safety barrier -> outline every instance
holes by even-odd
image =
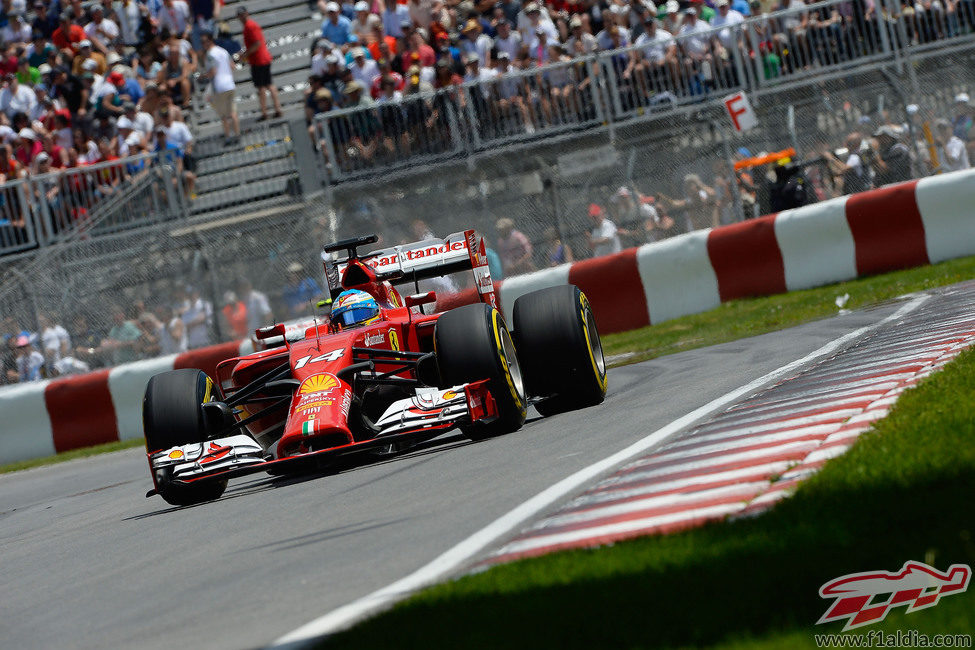
[[[601,333],[619,332],[711,309],[726,301],[809,288],[872,274],[938,262],[975,253],[975,222],[967,206],[975,205],[975,169],[912,181],[713,229],[694,232],[601,258],[586,260],[520,276],[497,283],[501,308],[509,317],[516,298],[535,290],[570,283],[578,285],[590,298]],[[227,343],[178,355],[128,364],[86,375],[0,388],[0,464],[103,442],[141,437],[141,399],[150,376],[173,368],[196,367],[211,372],[219,361],[254,349],[247,341]],[[437,307],[445,309],[476,300],[472,292],[442,298]]]

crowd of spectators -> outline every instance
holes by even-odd
[[[101,165],[93,174],[72,174],[63,181],[56,176],[35,191],[46,196],[27,197],[28,204],[45,198],[52,211],[54,229],[66,227],[84,216],[94,202],[108,195],[126,178],[145,169],[125,162],[128,156],[166,150],[166,160],[175,167],[188,195],[193,196],[195,183],[194,137],[186,123],[198,73],[205,75],[203,83],[216,76],[209,71],[215,67],[201,37],[214,28],[218,2],[208,0],[123,0],[103,3],[74,0],[4,0],[0,14],[0,183],[33,175],[55,173],[118,160],[118,165]],[[24,206],[16,193],[6,188],[0,196],[0,237],[16,238],[16,228],[24,228]],[[234,49],[226,28],[216,41]]]
[[[622,104],[650,106],[681,96],[739,84],[740,71],[733,62],[737,54],[768,78],[881,52],[881,28],[892,41],[925,42],[969,32],[975,27],[975,2],[964,0],[902,2],[899,15],[882,12],[876,0],[854,0],[801,12],[805,0],[667,0],[656,5],[652,0],[554,1],[545,3],[517,0],[444,2],[440,0],[360,0],[354,4],[317,0],[324,17],[320,37],[312,48],[311,69],[305,107],[311,137],[329,156],[328,143],[339,164],[393,154],[400,156],[444,146],[451,133],[450,106],[464,129],[476,129],[488,137],[572,122],[594,115],[594,93],[590,90],[601,69],[587,64],[583,56],[608,50]],[[328,132],[312,125],[314,117],[340,108],[374,108],[329,123]],[[758,19],[752,26],[754,40],[737,27],[749,16]],[[903,19],[905,30],[894,28],[897,19]],[[421,95],[445,88],[434,98]]]

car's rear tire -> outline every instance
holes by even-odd
[[[434,338],[439,371],[446,387],[487,379],[489,389],[498,409],[498,418],[490,423],[475,423],[462,429],[468,437],[478,440],[514,431],[523,426],[527,412],[527,400],[519,362],[514,343],[500,312],[486,304],[478,303],[457,308],[441,315],[437,321]]]
[[[143,420],[147,451],[153,452],[187,444],[207,442],[209,433],[201,405],[213,399],[213,382],[204,372],[194,369],[180,369],[155,375],[149,381],[143,403]],[[188,484],[171,483],[165,475],[157,478],[157,491],[167,503],[177,506],[187,506],[220,498],[227,486],[227,480],[205,481]]]
[[[514,338],[520,356],[528,395],[543,398],[534,405],[543,416],[598,404],[604,400],[607,387],[606,367],[600,339],[591,307],[584,293],[575,285],[562,285],[532,292],[516,299],[513,310]]]

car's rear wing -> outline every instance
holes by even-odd
[[[359,256],[359,261],[373,269],[378,280],[388,281],[394,285],[401,285],[472,269],[480,300],[496,307],[496,300],[486,254],[486,248],[482,237],[472,229],[462,232],[454,233],[442,239],[432,238],[417,242],[384,248]],[[331,292],[340,289],[338,280],[343,277],[350,260],[346,259],[338,262],[330,269],[328,260],[326,266]]]

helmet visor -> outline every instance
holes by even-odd
[[[348,327],[372,318],[378,315],[378,309],[374,306],[363,305],[351,307],[333,316],[333,322],[340,327]]]

